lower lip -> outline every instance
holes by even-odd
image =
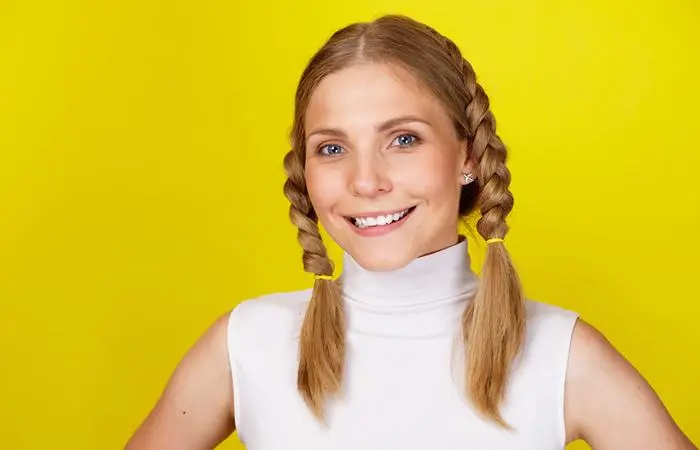
[[[384,235],[393,231],[402,226],[415,211],[415,209],[413,209],[399,221],[393,222],[387,225],[370,226],[364,228],[360,228],[351,223],[348,223],[354,231],[358,234],[365,237],[375,237]]]

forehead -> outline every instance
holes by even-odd
[[[370,63],[364,63],[351,66],[329,75],[321,81],[312,94],[305,116],[305,127],[308,131],[313,126],[356,126],[369,125],[373,126],[377,123],[401,115],[420,115],[431,121],[448,120],[446,112],[437,98],[411,74],[403,68],[393,65]]]

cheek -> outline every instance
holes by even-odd
[[[413,159],[407,164],[397,170],[396,175],[401,178],[401,183],[410,192],[417,196],[423,197],[431,204],[451,202],[458,191],[458,172],[456,159],[448,156],[445,151],[425,152],[420,158]]]
[[[315,211],[319,217],[328,215],[331,211],[332,207],[338,200],[338,198],[342,191],[338,185],[341,181],[340,177],[333,174],[331,170],[325,170],[326,168],[312,166],[307,166],[305,175],[308,193]]]

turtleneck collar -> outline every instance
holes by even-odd
[[[378,272],[366,270],[357,263],[349,254],[345,253],[343,271],[340,280],[344,294],[352,300],[386,307],[428,303],[472,293],[476,288],[476,278],[471,270],[466,239],[462,238],[457,244],[434,253],[417,258],[404,267],[392,271]]]
[[[348,254],[344,254],[344,264],[340,282],[350,322],[348,328],[375,334],[407,336],[429,336],[451,332],[460,318],[467,301],[475,294],[479,280],[471,270],[466,238],[460,237],[460,241],[454,245],[434,253],[417,258],[405,266],[396,270],[379,272],[366,270]]]

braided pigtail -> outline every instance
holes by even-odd
[[[482,270],[480,285],[473,301],[468,304],[463,316],[463,336],[467,345],[467,391],[476,409],[482,414],[507,428],[498,408],[505,396],[508,378],[515,359],[523,347],[525,335],[525,303],[521,284],[508,252],[502,242],[508,231],[506,219],[513,207],[513,196],[509,189],[511,176],[506,164],[506,147],[496,133],[496,126],[487,95],[477,82],[475,72],[454,43],[446,39],[449,53],[460,69],[469,98],[466,108],[466,122],[464,126],[469,144],[469,159],[475,164],[479,190],[476,203],[481,216],[477,224],[477,232],[489,242]]]
[[[301,330],[299,349],[300,353],[297,380],[297,387],[304,400],[313,413],[319,420],[323,420],[325,399],[340,392],[344,362],[345,344],[343,306],[340,291],[336,283],[330,279],[316,278],[311,297]],[[303,265],[305,271],[320,276],[330,277],[333,273],[333,266],[329,258],[318,228],[318,220],[306,190],[303,165],[300,159],[300,154],[293,149],[285,156],[284,165],[288,178],[284,186],[284,192],[290,203],[289,215],[292,223],[298,227],[298,239],[303,249]]]

